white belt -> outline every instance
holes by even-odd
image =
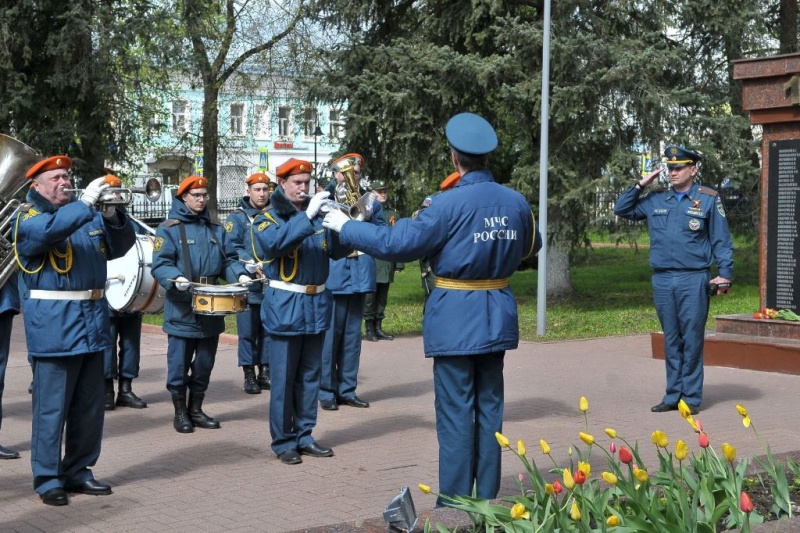
[[[326,288],[325,284],[317,285],[303,285],[275,280],[268,280],[268,285],[271,287],[292,292],[312,295],[322,293]]]
[[[64,291],[52,290],[29,290],[29,296],[31,299],[52,300],[97,300],[102,298],[104,294],[104,289],[92,289],[90,290],[68,290]]]

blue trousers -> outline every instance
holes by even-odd
[[[500,487],[501,465],[501,449],[495,437],[495,432],[501,432],[504,406],[504,388],[503,369],[505,351],[468,356],[446,356],[434,357],[434,373],[436,424],[439,447],[439,492],[446,496],[471,495],[475,483],[478,497],[491,499],[496,497]],[[440,497],[436,502],[440,507],[446,500]]]
[[[110,315],[111,333],[113,341],[112,347],[104,352],[104,373],[105,379],[112,380],[118,377],[124,379],[134,379],[138,377],[140,366],[140,354],[142,315],[138,313],[112,314]]]
[[[310,445],[314,442],[311,432],[316,425],[317,415],[317,400],[319,389],[320,367],[323,333],[311,335],[285,336],[269,334],[270,352],[270,368],[272,383],[270,394],[270,432],[272,439],[271,447],[276,454]]]
[[[673,406],[682,399],[691,406],[699,407],[701,403],[704,376],[703,361],[703,352],[705,328],[709,307],[709,297],[707,293],[709,274],[705,270],[694,272],[655,272],[652,278],[655,308],[664,334],[666,373],[666,391],[662,401]]]
[[[356,391],[361,349],[361,327],[364,305],[365,293],[357,294],[333,295],[332,325],[325,334],[322,356],[322,367],[319,396],[319,400],[329,400],[335,397],[348,398],[356,395]]]
[[[168,335],[167,372],[167,380],[166,387],[173,397],[185,396],[187,391],[196,394],[202,394],[207,390],[214,365],[219,340],[219,336],[200,338],[191,338]]]
[[[266,333],[261,321],[261,305],[250,303],[247,311],[236,314],[237,329],[239,341],[238,344],[238,366],[269,365],[268,346],[266,339]]]
[[[31,462],[34,479],[34,489],[39,495],[53,488],[82,484],[94,478],[89,467],[95,465],[100,454],[104,420],[103,352],[94,352],[80,355],[61,357],[33,357],[34,375],[31,450]],[[62,435],[64,439],[64,455],[62,460]]]
[[[2,427],[2,398],[4,389],[5,375],[9,357],[12,328],[14,313],[9,311],[0,313],[0,427]]]

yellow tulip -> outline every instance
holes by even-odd
[[[751,424],[751,420],[750,420],[749,416],[745,416],[744,418],[743,416],[743,423],[744,427],[749,428]]]
[[[618,480],[617,476],[610,472],[607,472],[607,471],[602,473],[602,477],[604,481],[610,485],[614,486],[617,484]]]
[[[579,435],[580,439],[585,443],[590,446],[594,444],[594,437],[591,435],[580,431]]]
[[[723,443],[722,450],[723,454],[728,462],[732,463],[736,458],[737,451],[735,447],[727,443]]]
[[[419,490],[425,494],[429,494],[431,493],[431,489],[430,486],[423,484],[418,484],[418,486]]]
[[[505,436],[498,432],[497,433],[496,431],[495,436],[499,444],[502,448],[506,448],[509,447],[509,441]]]
[[[635,468],[633,471],[634,475],[638,481],[643,483],[649,479],[649,477],[647,471],[643,469]]]
[[[606,522],[607,526],[611,527],[615,527],[619,525],[620,524],[620,520],[619,516],[615,515],[612,515],[607,518]]]
[[[688,453],[688,446],[683,440],[679,440],[676,442],[674,455],[677,460],[682,461],[687,457]]]
[[[510,514],[512,519],[515,520],[522,518],[523,519],[530,519],[530,513],[526,510],[524,505],[520,503],[516,503],[511,509]]]
[[[748,412],[746,408],[741,404],[736,404],[736,409],[739,415],[744,418],[748,416]]]
[[[572,490],[575,486],[575,482],[571,472],[568,468],[565,468],[562,475],[563,479],[563,484],[568,490]]]
[[[548,455],[549,455],[551,451],[550,447],[547,442],[543,439],[540,439],[540,446],[543,454]]]
[[[687,422],[691,425],[695,432],[700,432],[700,429],[697,422],[694,420],[692,416],[687,416],[689,417],[686,417]]]
[[[682,417],[685,419],[691,416],[691,409],[682,398],[678,403],[678,409]]]
[[[578,469],[579,471],[583,471],[586,476],[589,477],[591,469],[591,467],[590,463],[586,462],[579,461],[578,464]]]
[[[545,490],[546,494],[551,495],[555,495],[555,489],[553,485],[554,484],[546,483],[545,486]]]
[[[526,449],[523,440],[519,439],[517,443],[517,452],[519,456],[524,456],[526,453]]]
[[[579,405],[580,411],[584,413],[588,411],[589,407],[588,401],[586,397],[582,396],[580,398]]]
[[[614,429],[610,428],[606,428],[605,431],[605,432],[608,436],[609,437],[613,439],[617,437],[617,433]]]
[[[581,513],[576,502],[573,502],[571,507],[570,516],[574,521],[579,521],[581,518]]]
[[[657,430],[652,433],[651,438],[652,443],[659,447],[664,448],[668,447],[668,438],[665,432],[661,430]]]
[[[570,445],[568,448],[568,456],[570,456],[570,458],[573,454],[573,447]]]

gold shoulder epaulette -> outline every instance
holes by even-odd
[[[22,220],[26,220],[30,218],[34,217],[40,214],[37,210],[32,207],[23,215]]]
[[[705,186],[701,186],[697,189],[699,193],[708,195],[716,197],[719,193],[715,190],[709,187]]]
[[[181,221],[177,219],[168,219],[162,223],[164,227],[171,227],[177,225],[181,223]]]

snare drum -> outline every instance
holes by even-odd
[[[154,237],[150,235],[137,235],[135,243],[123,257],[108,261],[107,270],[106,297],[112,309],[121,312],[159,313],[163,310],[166,292],[151,275],[151,269]]]
[[[247,310],[247,298],[248,288],[239,286],[194,286],[191,290],[193,295],[192,306],[193,310],[196,314],[207,315],[221,315],[232,314],[245,311]]]

